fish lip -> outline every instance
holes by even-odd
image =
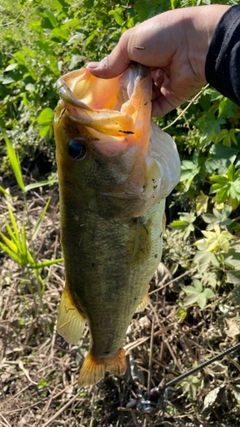
[[[76,97],[74,93],[67,84],[64,79],[65,75],[57,80],[57,87],[59,94],[63,101],[68,103],[77,108],[83,108],[88,111],[94,112],[95,110],[87,105],[87,104],[81,101]],[[132,74],[132,78],[133,82],[145,79],[149,76],[150,72],[150,68],[137,62],[133,61],[128,67]],[[134,89],[134,85],[128,95],[130,102]],[[119,77],[119,81],[123,77],[125,73],[122,73]]]
[[[100,143],[96,145],[101,153],[110,156],[114,156],[125,152],[128,147],[133,146],[138,147],[139,152],[147,152],[150,140],[151,120],[151,92],[152,88],[150,68],[136,62],[132,62],[126,71],[117,77],[110,80],[110,89],[108,90],[108,81],[91,76],[90,72],[86,69],[75,70],[66,74],[58,79],[57,84],[58,91],[62,102],[60,106],[65,107],[65,115],[75,122],[87,128],[90,133],[95,137],[100,138],[105,138],[104,143]],[[102,94],[99,101],[99,93]]]
[[[65,101],[78,108],[83,108],[86,110],[90,111],[94,111],[93,109],[83,102],[76,98],[73,92],[65,82],[63,77],[61,77],[57,82],[57,87],[60,97]]]

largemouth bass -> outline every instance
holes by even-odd
[[[79,375],[79,386],[97,383],[107,373],[119,375],[126,371],[126,361],[123,344],[126,331],[136,310],[145,306],[148,300],[147,294],[149,283],[158,265],[162,250],[162,224],[166,197],[178,182],[180,175],[180,162],[174,141],[151,120],[151,104],[152,84],[150,71],[147,67],[133,63],[122,76],[107,80],[93,77],[86,68],[71,72],[59,79],[58,88],[61,100],[58,104],[54,123],[56,144],[56,155],[59,178],[61,226],[61,240],[65,263],[66,282],[60,305],[57,324],[58,331],[68,342],[78,343],[87,320],[91,335],[91,348],[85,359]]]

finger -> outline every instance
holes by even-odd
[[[161,117],[165,115],[175,109],[177,106],[174,105],[169,102],[170,101],[162,96],[157,99],[153,100],[152,105],[152,117]]]
[[[168,74],[165,70],[162,69],[152,70],[151,74],[153,79],[152,96],[152,117],[159,117],[163,116],[178,106],[174,104],[174,99],[172,99],[171,92],[165,87],[169,85],[169,78]]]
[[[127,68],[131,61],[131,59],[128,54],[125,39],[126,38],[122,37],[117,46],[113,50],[110,55],[106,57],[100,62],[91,62],[86,66],[92,74],[97,77],[109,79],[107,78],[113,78],[123,73]]]
[[[120,39],[117,45],[110,54],[100,62],[92,62],[87,65],[87,67],[91,73],[97,77],[104,78],[112,78],[117,76],[124,72],[132,60],[146,66],[157,68],[159,66],[166,67],[169,63],[169,57],[171,57],[171,52],[163,50],[162,56],[158,51],[158,36],[156,34],[155,26],[150,24],[142,23],[133,28],[126,31]],[[157,60],[160,64],[156,64]],[[156,56],[157,51],[159,56]]]

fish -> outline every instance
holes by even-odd
[[[57,321],[57,331],[69,343],[78,344],[87,322],[91,337],[90,349],[80,369],[78,384],[83,387],[99,382],[106,374],[121,375],[127,370],[126,357],[123,345],[126,331],[135,312],[141,310],[147,305],[149,283],[161,259],[165,200],[180,179],[180,161],[176,146],[172,138],[161,130],[151,119],[152,82],[150,68],[132,62],[128,69],[120,76],[106,80],[95,77],[85,68],[70,72],[59,79],[57,83],[60,98],[54,120],[54,130],[56,145],[56,159],[58,170],[60,205],[61,242],[65,267],[65,288],[61,297]]]

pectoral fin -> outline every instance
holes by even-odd
[[[113,357],[102,361],[97,359],[91,354],[91,349],[85,359],[79,375],[78,382],[79,386],[86,386],[94,384],[100,381],[104,377],[107,372],[114,375],[122,375],[126,372],[127,366],[125,352],[122,347],[117,354]]]
[[[70,343],[77,344],[83,332],[85,325],[86,320],[79,312],[75,306],[70,295],[67,284],[61,298],[57,322],[57,331],[66,341]]]

